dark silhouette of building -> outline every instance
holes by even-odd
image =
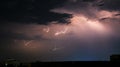
[[[110,61],[120,61],[120,55],[111,55],[110,57]]]
[[[8,59],[6,60],[5,60],[0,63],[0,67],[19,67],[20,63],[14,59]]]

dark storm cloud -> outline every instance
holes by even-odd
[[[82,0],[80,1],[87,2],[92,2],[96,0]]]
[[[120,19],[115,17],[115,16],[119,16],[119,8],[120,4],[119,6],[120,0],[114,0],[116,1],[112,0],[70,0],[70,2],[65,3],[63,7],[54,9],[53,11],[55,12],[62,13],[66,13],[70,14],[77,15],[77,16],[82,15],[89,19],[94,19],[92,20],[97,19],[95,20],[110,18],[108,19],[113,18]],[[110,17],[109,18],[110,15],[114,15]]]
[[[1,1],[0,2],[0,11],[1,9],[0,14],[0,21],[6,22],[6,21],[10,22],[14,22],[27,23],[31,23],[31,22],[33,23],[46,24],[51,21],[62,21],[63,23],[67,22],[65,20],[65,18],[69,18],[71,16],[68,14],[60,14],[52,12],[50,12],[50,9],[52,9],[61,5],[63,5],[61,4],[67,1],[63,0],[56,0],[58,1],[52,0],[3,0]]]
[[[115,11],[119,11],[120,9],[119,5],[120,7],[120,0],[103,0],[104,4],[104,5],[100,7],[100,8],[104,10]]]
[[[96,14],[97,16],[96,12],[98,11],[96,10],[98,7],[96,9],[96,3],[99,3],[95,0],[76,0],[75,2],[71,2],[71,1],[64,4],[65,5],[60,8],[57,8],[52,11],[60,13],[66,13],[76,15],[83,15],[90,19],[95,18],[97,18]]]
[[[111,23],[109,22],[115,23],[119,23],[120,21],[120,19],[118,18],[111,18],[107,17],[109,18],[101,18],[100,21],[104,22],[108,22]]]
[[[57,1],[51,0],[2,0],[0,3],[0,10],[1,8],[0,15],[1,13],[0,17],[0,21],[5,22],[11,22],[28,23],[33,23],[46,24],[51,22],[52,21],[59,21],[61,23],[68,23],[70,22],[66,20],[66,18],[70,18],[73,16],[70,14],[64,13],[58,14],[60,13],[55,13],[51,11],[50,10],[61,7],[64,5],[65,5],[66,9],[69,9],[71,11],[79,12],[84,14],[86,16],[90,18],[91,18],[91,16],[94,18],[96,18],[95,10],[90,8],[93,7],[97,7],[97,9],[103,10],[114,11],[112,10],[117,11],[119,11],[120,7],[119,6],[120,0],[58,0]],[[66,2],[68,4],[69,1],[70,1],[69,6],[66,6]]]

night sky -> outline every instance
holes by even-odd
[[[120,0],[1,0],[0,3],[0,60],[5,60],[9,58],[15,59],[19,61],[23,61],[27,62],[34,61],[109,61],[110,57],[110,55],[115,54],[120,54]]]

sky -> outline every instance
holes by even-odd
[[[0,3],[0,55],[0,60],[5,60],[9,58],[15,59],[19,61],[31,62],[32,61],[44,61],[42,62],[51,61],[108,61],[110,60],[110,56],[114,54],[120,54],[120,24],[120,0],[55,0],[5,0],[1,0]]]

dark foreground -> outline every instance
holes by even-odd
[[[59,67],[68,66],[66,67],[71,66],[105,66],[103,65],[109,66],[113,65],[116,66],[120,66],[120,62],[118,61],[83,61],[85,62],[81,61],[71,61],[63,62],[65,61],[61,62],[40,62],[26,63],[21,63],[17,65],[18,64],[7,64],[9,65],[5,64],[1,64],[0,67],[51,67],[56,66],[54,67]]]
[[[58,61],[52,62],[42,62],[38,61],[34,62],[31,62],[27,63],[29,62],[24,63],[26,62],[22,63],[24,62],[19,62],[13,59],[8,59],[4,61],[1,61],[0,63],[0,67],[53,67],[51,66],[59,67],[68,66],[66,67],[71,66],[84,66],[82,67],[86,66],[90,67],[88,66],[98,66],[96,67],[105,66],[103,65],[109,66],[113,65],[114,67],[118,66],[116,67],[120,67],[120,55],[113,55],[111,56],[110,57],[110,61],[62,61],[56,62]]]

